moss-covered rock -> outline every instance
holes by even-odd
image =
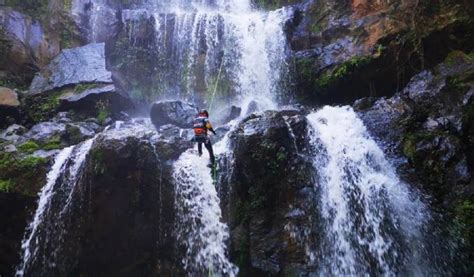
[[[29,196],[35,196],[43,185],[46,178],[46,173],[49,164],[47,159],[33,156],[27,156],[11,153],[0,153],[0,179],[2,183],[3,192],[17,193]]]
[[[218,182],[217,186],[221,195],[224,217],[228,219],[232,238],[231,249],[231,257],[239,267],[241,275],[278,275],[288,271],[295,270],[299,272],[312,272],[308,265],[303,244],[296,238],[290,235],[291,226],[295,225],[302,226],[309,223],[308,215],[314,212],[312,205],[306,205],[302,203],[311,203],[311,183],[307,182],[311,175],[311,165],[307,164],[298,153],[299,149],[303,149],[305,145],[306,120],[299,112],[291,111],[282,112],[266,112],[261,115],[252,115],[242,121],[231,136],[234,149],[234,162],[228,165],[228,157],[219,157],[221,167],[232,166],[232,168],[219,169],[219,172],[231,172],[232,176],[217,175]],[[295,138],[290,134],[294,132]],[[285,121],[289,123],[290,129]]]
[[[346,104],[362,97],[375,96],[391,96],[399,89],[407,84],[411,78],[421,70],[432,68],[441,62],[450,51],[457,49],[470,52],[474,41],[471,14],[474,8],[462,1],[438,1],[429,4],[416,1],[380,1],[376,4],[371,1],[356,1],[341,3],[334,0],[316,1],[297,7],[300,11],[295,14],[294,25],[289,31],[295,56],[296,98],[300,101],[312,104]],[[357,61],[360,57],[370,58],[355,68],[351,65],[353,61]]]
[[[461,248],[465,251],[466,261],[460,261],[459,274],[472,274],[473,267],[471,261],[474,254],[470,205],[474,196],[473,127],[473,100],[474,62],[469,54],[456,51],[446,56],[445,62],[430,71],[424,71],[414,77],[403,91],[388,99],[381,99],[361,110],[361,115],[372,134],[383,141],[388,154],[397,162],[398,170],[402,177],[414,185],[418,185],[430,198],[432,209],[441,213],[445,221],[443,228],[458,229],[458,238],[467,243]],[[464,268],[460,265],[468,265],[470,268]]]

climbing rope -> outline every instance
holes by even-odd
[[[217,89],[221,74],[224,62],[224,59],[225,53],[222,57],[220,65],[219,70],[215,84],[213,92],[211,99],[211,101],[208,109],[210,113],[212,111],[212,107],[214,102],[215,96]]]

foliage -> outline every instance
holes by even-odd
[[[11,192],[11,191],[13,187],[13,183],[9,180],[0,180],[0,192],[7,192],[5,193]]]
[[[366,65],[370,62],[371,58],[367,57],[361,57],[357,56],[335,67],[333,70],[327,71],[320,76],[316,81],[316,86],[320,88],[327,88],[333,85],[339,81],[345,78],[349,75],[353,73],[361,67]]]
[[[99,87],[99,84],[95,83],[79,83],[81,84],[77,84],[74,88],[74,93],[79,93],[83,92],[87,90],[93,89]]]
[[[57,136],[54,136],[44,143],[41,147],[44,150],[53,150],[62,148],[61,141],[60,137],[56,135]]]
[[[474,260],[471,258],[474,258],[474,202],[468,199],[464,201],[456,207],[456,220],[460,227],[461,235],[464,241],[466,249],[469,249],[468,255],[469,255],[468,259],[470,262],[465,266],[469,267],[467,269],[468,272],[474,272]]]
[[[90,153],[90,155],[94,171],[95,174],[100,175],[104,174],[106,170],[106,165],[102,150],[98,149],[93,149]]]
[[[109,103],[106,101],[98,101],[96,104],[96,108],[98,112],[96,117],[99,123],[99,124],[104,125],[107,118],[109,114]]]
[[[40,147],[36,142],[32,140],[29,140],[21,144],[17,147],[20,151],[25,153],[30,154],[34,152],[40,148]]]
[[[30,96],[25,99],[25,103],[28,108],[27,112],[29,116],[33,122],[39,122],[46,121],[55,115],[60,104],[59,97],[59,93],[51,93],[47,95]]]
[[[8,192],[21,193],[27,195],[35,195],[35,188],[41,185],[45,177],[45,166],[47,165],[47,161],[45,158],[32,156],[23,157],[9,153],[0,153],[0,179],[5,190],[2,191]]]

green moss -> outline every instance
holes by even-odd
[[[45,169],[46,169],[47,161],[45,158],[30,156],[23,158],[20,156],[10,153],[0,153],[0,180],[3,180],[3,186],[6,188],[4,192],[18,193],[26,195],[34,196],[44,180],[46,174]]]
[[[53,150],[62,148],[61,141],[60,137],[58,136],[54,136],[51,138],[40,147],[44,150]]]
[[[97,175],[101,175],[105,173],[106,169],[106,165],[104,157],[102,151],[99,149],[93,149],[90,154],[94,171],[95,174]]]
[[[32,156],[29,156],[19,161],[19,167],[25,170],[33,169],[38,166],[42,164],[46,164],[47,162],[47,160],[45,158]]]
[[[354,72],[359,68],[368,64],[372,59],[368,57],[361,57],[357,56],[348,61],[341,64],[333,68],[332,70],[325,72],[315,81],[316,87],[323,89],[327,88],[333,85],[346,77]]]
[[[415,136],[412,134],[408,134],[404,137],[403,144],[403,154],[412,161],[414,160],[416,152],[416,136]]]
[[[67,126],[66,124],[66,132],[65,136],[67,141],[71,144],[77,144],[82,141],[82,137],[83,138],[80,130],[79,127],[68,124]]]
[[[98,101],[96,104],[97,114],[96,118],[99,123],[99,124],[104,125],[106,120],[109,115],[109,103],[106,101]]]
[[[465,244],[466,249],[469,249],[468,254],[469,255],[468,259],[470,262],[466,265],[468,268],[468,272],[474,272],[474,259],[473,261],[474,255],[474,200],[467,199],[458,205],[455,210],[456,216],[456,221],[458,224],[460,230],[460,234]]]
[[[99,87],[100,85],[96,83],[81,83],[77,85],[76,85],[74,89],[74,93],[79,93],[83,92],[87,90],[93,89]]]
[[[52,93],[47,95],[31,96],[26,98],[25,101],[26,106],[28,107],[27,112],[32,121],[39,122],[46,121],[55,115],[59,107],[60,103],[59,97],[59,93]]]
[[[0,180],[0,192],[7,192],[5,193],[11,192],[14,186],[13,182],[10,181],[12,180]]]
[[[37,143],[32,140],[30,140],[21,144],[17,147],[21,152],[30,154],[34,152],[40,148],[40,147]]]

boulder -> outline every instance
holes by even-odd
[[[69,49],[64,49],[48,66],[35,76],[30,87],[30,94],[37,94],[49,91],[60,89],[66,86],[77,85],[82,83],[86,83],[112,84],[112,74],[106,69],[105,50],[105,43],[93,43],[85,46]]]
[[[133,108],[133,104],[128,95],[123,94],[117,90],[112,81],[112,74],[106,68],[105,47],[105,43],[94,43],[81,47],[63,50],[48,66],[35,76],[25,101],[28,106],[27,111],[31,120],[35,122],[46,121],[48,120],[59,111],[67,111],[72,110],[84,116],[95,116],[99,117],[113,116],[125,110],[129,110]]]
[[[429,69],[442,62],[445,56],[453,49],[472,51],[472,40],[462,34],[473,32],[473,26],[468,19],[474,7],[461,1],[454,1],[444,9],[433,9],[433,4],[414,1],[348,1],[326,0],[324,1],[308,1],[294,6],[293,18],[286,25],[286,30],[295,58],[295,95],[298,101],[318,105],[349,104],[362,97],[392,96],[396,90],[404,86],[422,69]],[[412,33],[413,29],[424,34],[413,39]],[[423,53],[418,49],[424,49]]]
[[[8,88],[2,87],[0,87],[0,108],[5,107],[18,107],[20,104],[17,93],[12,90]]]
[[[172,181],[172,161],[167,158],[179,156],[184,146],[178,142],[167,141],[146,125],[125,122],[116,128],[112,128],[98,136],[87,153],[84,165],[78,176],[67,176],[70,164],[65,170],[55,188],[55,193],[51,199],[51,208],[47,213],[36,238],[41,242],[37,246],[35,258],[26,267],[26,273],[45,274],[56,272],[60,275],[115,275],[166,276],[175,274],[183,275],[182,269],[179,265],[181,260],[177,255],[175,225],[174,200],[174,187]],[[53,248],[55,255],[43,255]],[[63,205],[68,198],[68,205]]]
[[[4,87],[0,87],[0,128],[5,127],[15,122],[19,117],[19,109],[20,104],[17,93],[10,89]]]
[[[224,125],[237,118],[240,117],[242,112],[242,108],[233,105],[231,106],[226,106],[222,109],[215,111],[213,111],[210,115],[213,124],[217,126]]]
[[[439,228],[461,223],[463,235],[457,239],[474,242],[471,222],[473,217],[467,214],[467,205],[474,202],[474,157],[473,153],[474,133],[473,123],[474,117],[474,61],[465,54],[453,53],[457,58],[448,57],[445,62],[430,70],[425,70],[414,76],[406,87],[392,97],[367,102],[361,106],[362,101],[358,102],[359,113],[372,136],[377,139],[382,147],[397,167],[400,176],[430,196],[430,202],[434,210],[442,211],[442,219],[437,221]],[[474,250],[471,243],[464,255],[467,260],[460,260],[456,275],[471,274],[463,268],[474,256]]]
[[[256,115],[251,115],[242,121],[230,134],[232,156],[219,157],[220,165],[217,187],[221,196],[224,217],[228,220],[231,237],[231,256],[240,268],[239,273],[246,276],[271,276],[284,275],[290,272],[299,272],[304,275],[315,271],[310,267],[305,252],[305,244],[297,232],[311,226],[310,219],[316,212],[314,191],[312,187],[312,166],[299,154],[306,146],[306,121],[304,115],[291,111],[290,113],[269,111]]]
[[[21,12],[5,7],[0,7],[0,33],[1,37],[0,42],[0,66],[0,72],[4,71],[6,79],[20,85],[25,85],[30,83],[36,71],[41,67],[48,63],[51,58],[59,52],[58,48],[55,44],[50,42],[46,33],[40,22]]]
[[[133,105],[129,98],[124,96],[118,92],[113,84],[108,85],[102,85],[79,92],[75,92],[63,93],[59,98],[60,101],[59,110],[73,110],[82,114],[95,115],[98,109],[97,104],[102,103],[111,112],[119,114],[125,110],[130,110],[133,106]]]
[[[172,101],[162,101],[156,102],[152,105],[150,115],[152,122],[157,128],[163,125],[170,124],[176,125],[181,128],[192,128],[192,123],[197,113],[197,109],[194,105],[177,100]]]
[[[61,123],[49,122],[43,122],[33,126],[30,130],[23,135],[25,141],[28,140],[32,140],[41,143],[47,143],[51,138],[55,137],[59,137],[65,133],[66,129],[66,125]]]

